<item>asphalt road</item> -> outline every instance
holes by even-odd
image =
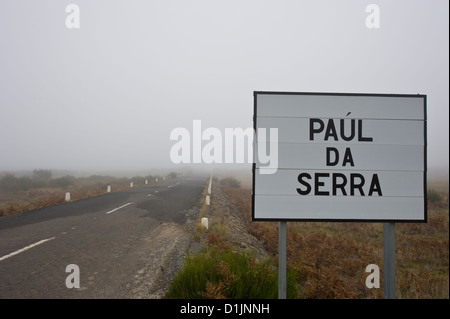
[[[187,176],[138,187],[126,191],[109,193],[104,195],[0,218],[0,298],[127,298],[132,297],[133,282],[140,272],[144,271],[153,244],[157,241],[155,230],[163,223],[185,224],[188,211],[197,204],[207,181],[206,177]],[[79,267],[80,288],[66,288],[66,278],[75,274],[72,269],[66,272],[66,266],[74,264]]]

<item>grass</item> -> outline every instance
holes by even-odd
[[[108,176],[93,175],[88,177],[78,177],[66,176],[55,178],[49,177],[45,180],[34,177],[22,177],[18,178],[11,174],[5,174],[0,180],[0,217],[31,210],[63,203],[65,202],[65,193],[70,192],[72,201],[99,195],[105,194],[107,186],[111,185],[112,191],[122,191],[130,188],[130,182],[134,181],[134,187],[144,185],[146,178],[150,182],[154,181],[154,177],[150,176],[142,177],[136,176],[132,178],[120,178]]]
[[[228,229],[223,223],[217,222],[212,223],[207,230],[199,224],[202,217],[207,217],[210,207],[206,205],[204,198],[208,194],[206,186],[199,204],[200,210],[196,228],[192,239],[203,242],[202,250],[193,256],[187,257],[183,268],[172,281],[165,296],[169,299],[273,299],[278,297],[278,271],[270,259],[257,259],[254,253],[236,250],[231,243]],[[287,274],[287,298],[297,298],[298,292],[295,282],[296,271],[289,268]],[[231,187],[237,187],[236,181],[228,179],[225,183]]]
[[[288,266],[296,270],[296,280],[300,298],[383,298],[382,270],[383,266],[383,227],[382,223],[312,222],[289,222],[287,229],[287,242]],[[444,298],[449,299],[449,226],[448,187],[434,189],[431,183],[429,194],[433,194],[428,200],[428,223],[396,223],[396,231],[397,298]],[[251,222],[251,188],[224,187],[228,197],[248,221],[247,231],[263,241],[268,252],[272,254],[275,263],[278,247],[278,224],[270,222]],[[368,289],[365,285],[366,276],[365,267],[369,264],[377,264],[381,271],[380,279],[381,289]]]
[[[238,252],[234,252],[230,249],[222,250],[210,245],[200,253],[192,257],[188,257],[185,263],[183,270],[179,272],[173,280],[165,297],[173,299],[197,299],[201,298],[214,299],[272,299],[276,298],[278,293],[277,282],[277,271],[271,264],[269,260],[261,261],[257,261],[256,258],[248,253]],[[291,271],[287,274],[289,284],[287,288],[288,298],[296,298],[297,294],[293,278],[296,274]]]

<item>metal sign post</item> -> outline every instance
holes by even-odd
[[[384,295],[385,299],[396,299],[396,267],[395,244],[395,223],[383,223],[383,237],[384,259]]]
[[[279,257],[278,266],[278,299],[286,299],[286,221],[279,221],[279,232],[278,253]]]

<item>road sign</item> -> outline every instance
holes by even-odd
[[[258,128],[277,128],[278,168],[272,173],[266,173],[264,164],[256,160],[253,167],[253,220],[365,221],[386,222],[406,221],[425,222],[426,215],[426,95],[314,93],[254,92],[254,127],[256,134],[254,145],[254,154],[258,154],[258,147],[270,148],[274,141],[266,145],[267,136],[258,136]]]

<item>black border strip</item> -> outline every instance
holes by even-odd
[[[424,219],[417,219],[405,220],[391,219],[387,220],[383,219],[301,219],[295,218],[291,219],[275,218],[255,218],[255,185],[256,163],[255,159],[252,166],[252,221],[268,221],[272,222],[281,221],[326,222],[380,222],[378,223],[392,222],[426,223],[428,215],[427,208],[427,95],[419,94],[399,94],[377,93],[353,93],[313,92],[295,92],[273,91],[254,91],[254,105],[253,126],[255,134],[255,138],[253,142],[254,156],[256,160],[255,148],[255,144],[257,124],[257,95],[303,95],[348,96],[360,96],[383,97],[401,97],[422,98],[424,103],[423,106],[423,116],[424,130],[423,134],[424,138],[424,162],[423,177],[424,183],[423,187],[424,209]]]
[[[256,163],[256,157],[257,155],[255,151],[256,149],[256,139],[257,117],[257,96],[258,92],[254,92],[253,95],[254,95],[254,99],[253,122],[253,130],[254,134],[253,145],[253,156],[254,158],[252,166],[252,217],[252,221],[255,221],[255,190],[255,185]]]
[[[424,121],[424,133],[423,131],[424,137],[424,173],[423,171],[424,176],[423,179],[424,183],[423,187],[424,193],[423,199],[424,197],[424,218],[423,222],[427,222],[428,215],[427,206],[427,153],[427,146],[428,148],[427,141],[427,96],[425,95],[419,95],[424,98],[423,99],[423,103]]]
[[[404,94],[382,93],[352,93],[330,92],[298,92],[278,91],[254,91],[254,95],[318,95],[341,96],[362,96],[385,97],[425,97],[428,95],[418,94]]]

